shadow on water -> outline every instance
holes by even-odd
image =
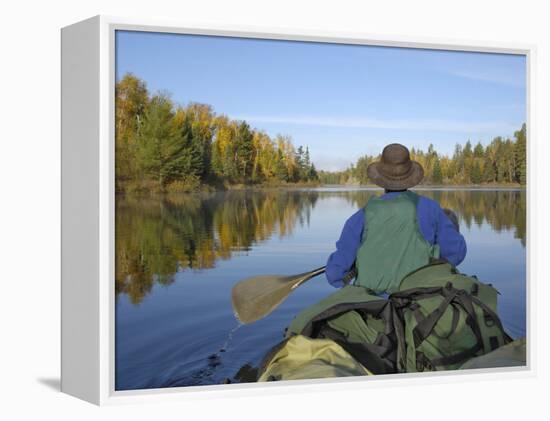
[[[54,391],[59,392],[61,391],[61,382],[60,378],[39,378],[38,377],[37,382],[45,386]]]

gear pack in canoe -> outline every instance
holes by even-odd
[[[397,290],[385,300],[364,287],[352,285],[345,286],[321,301],[299,313],[286,330],[285,339],[267,354],[259,369],[258,381],[281,380],[301,378],[338,377],[356,375],[450,370],[468,367],[490,366],[496,363],[491,356],[498,350],[502,365],[525,365],[525,341],[503,348],[513,340],[505,333],[496,311],[498,291],[490,285],[480,282],[476,277],[462,274],[447,262],[437,261],[416,270],[403,278]],[[506,364],[507,358],[512,361]]]

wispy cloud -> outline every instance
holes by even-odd
[[[316,126],[343,128],[386,129],[397,130],[426,131],[439,131],[469,133],[510,133],[517,128],[517,123],[511,123],[495,121],[473,122],[453,120],[431,119],[376,119],[356,117],[324,116],[295,116],[273,115],[238,115],[232,117],[237,119],[244,120],[254,123],[259,123]]]
[[[524,78],[513,75],[504,74],[500,72],[496,71],[488,72],[479,72],[462,70],[460,71],[451,71],[450,74],[457,77],[473,80],[492,83],[509,86],[516,87],[525,87],[526,82]]]

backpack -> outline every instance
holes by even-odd
[[[256,382],[304,379],[312,379],[369,375],[373,374],[352,356],[336,342],[328,339],[312,339],[302,335],[293,335],[282,342],[269,352],[258,369]]]
[[[373,295],[365,288],[359,286],[347,285],[319,302],[299,313],[286,330],[285,335],[287,339],[296,335],[300,335],[315,339],[331,340],[335,342],[373,374],[396,373],[396,338],[393,322],[394,317],[392,305],[389,301]]]
[[[464,275],[446,261],[437,260],[408,274],[401,282],[398,291],[383,299],[364,287],[348,285],[299,313],[286,330],[286,339],[264,358],[259,374],[278,372],[270,379],[283,379],[298,378],[289,367],[303,366],[301,354],[316,354],[309,351],[295,351],[304,347],[303,341],[297,341],[291,349],[285,346],[288,340],[296,336],[322,341],[322,349],[337,348],[342,356],[347,354],[366,369],[371,374],[449,370],[459,369],[465,362],[486,354],[512,341],[504,331],[496,310],[498,291],[490,285],[481,282],[474,276]],[[283,357],[272,358],[281,349],[285,350]],[[316,342],[307,342],[308,349],[317,346]],[[309,368],[301,374],[312,375]],[[273,368],[277,362],[277,371]]]
[[[412,372],[450,370],[457,369],[470,359],[490,352],[499,347],[510,342],[511,338],[506,334],[496,312],[497,290],[490,285],[479,282],[475,276],[468,276],[460,273],[449,263],[441,261],[423,267],[409,274],[402,280],[398,291],[390,295],[389,299],[395,310],[397,342],[397,369],[401,372]]]

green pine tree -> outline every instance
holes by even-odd
[[[239,181],[246,182],[251,175],[252,167],[253,143],[252,145],[253,138],[253,134],[248,124],[243,121],[238,125],[235,140],[235,155]]]
[[[184,146],[181,140],[181,136],[173,122],[173,105],[170,99],[164,95],[157,95],[152,98],[144,116],[144,120],[139,133],[138,150],[139,160],[146,175],[150,177],[157,182],[161,190],[168,182],[184,173],[184,163],[181,158],[181,154]]]
[[[486,156],[484,163],[482,178],[483,183],[484,182],[489,183],[495,182],[496,178],[496,172],[495,167],[492,161],[487,157]]]
[[[481,143],[479,142],[478,142],[475,147],[473,153],[474,157],[477,158],[483,158],[484,154],[484,149]]]
[[[432,179],[433,183],[437,184],[441,184],[443,180],[442,172],[439,158],[436,158],[433,168],[432,173]]]
[[[525,186],[527,179],[526,154],[526,126],[525,122],[522,126],[522,128],[514,133],[515,141],[514,151],[515,155],[515,177],[516,181]]]
[[[287,168],[284,161],[284,156],[281,150],[279,148],[277,151],[276,176],[276,178],[280,181],[288,181],[288,173]]]
[[[480,184],[482,180],[482,176],[481,169],[478,159],[477,161],[476,159],[472,166],[471,175],[470,173],[471,182],[474,184]]]

